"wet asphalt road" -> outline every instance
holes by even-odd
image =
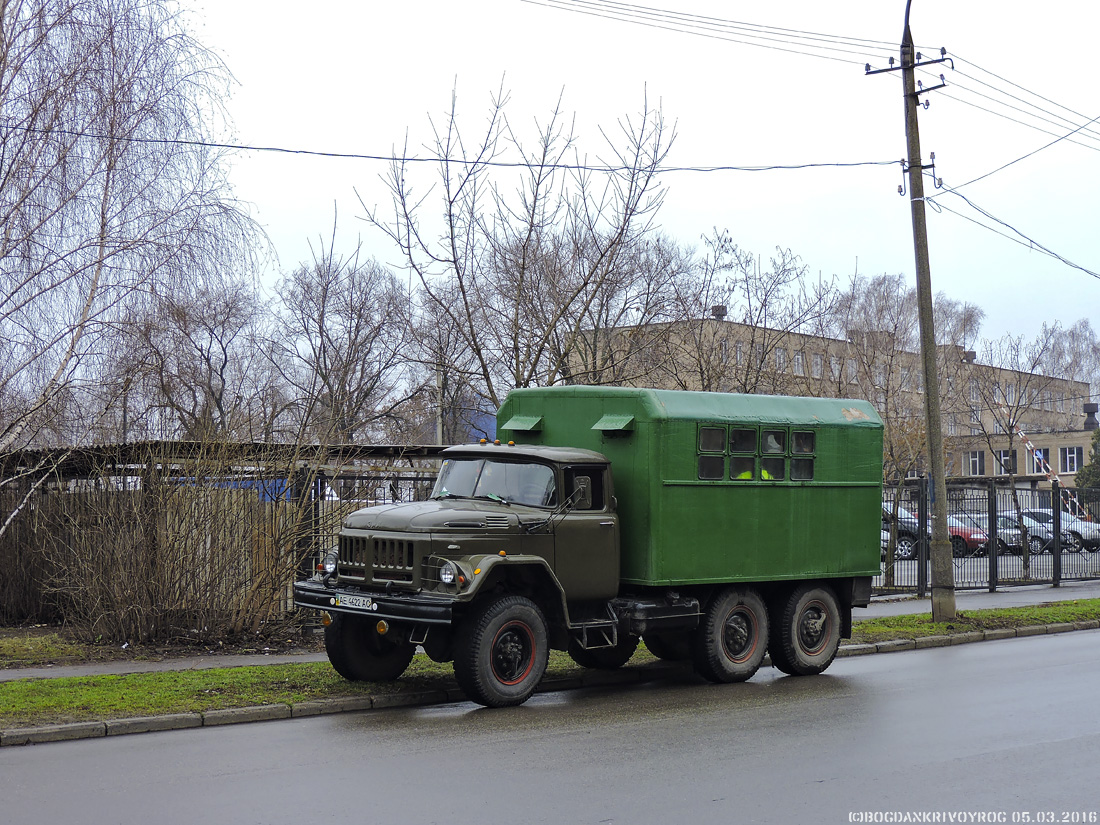
[[[695,823],[723,822],[842,823],[861,812],[903,811],[1004,812],[1011,823],[1013,811],[1066,813],[1100,811],[1096,757],[1100,750],[1100,630],[837,660],[825,675],[808,678],[779,677],[769,668],[744,685],[714,686],[686,678],[680,682],[538,695],[521,708],[490,711],[465,703],[0,749],[0,791],[4,823],[341,823]]]

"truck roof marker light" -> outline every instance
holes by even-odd
[[[495,439],[493,443],[495,444],[493,445],[499,446],[501,445],[501,441],[499,439]]]
[[[515,445],[516,447],[515,442],[510,440],[510,441],[507,442],[508,446],[514,447]]]
[[[485,445],[489,442],[486,438],[482,438],[481,440],[480,438],[479,444],[484,445]]]
[[[498,555],[504,558],[507,554],[506,550],[500,550],[498,554]]]

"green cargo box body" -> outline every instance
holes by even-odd
[[[622,582],[639,585],[671,585],[879,575],[880,569],[881,488],[883,435],[881,419],[869,403],[857,400],[693,392],[611,387],[565,386],[513,390],[498,413],[498,438],[524,444],[583,447],[601,452],[611,460],[620,521]],[[782,470],[797,465],[796,475],[811,480],[764,480],[760,472],[765,433],[788,435]],[[753,480],[731,478],[732,471],[748,466],[751,458]],[[743,442],[750,430],[758,439],[751,457]],[[791,453],[796,432],[802,453]],[[724,449],[712,443],[724,431]],[[712,444],[700,445],[702,427]],[[700,479],[705,464],[707,475],[722,477]],[[730,444],[734,431],[742,443]],[[809,440],[813,451],[804,453]]]

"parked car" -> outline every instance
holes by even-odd
[[[1072,543],[1066,548],[1072,552],[1080,552],[1085,549],[1095,553],[1100,547],[1100,524],[1083,520],[1063,511],[1061,517],[1061,527],[1063,531],[1069,533]],[[1051,509],[1033,508],[1022,511],[1025,515],[1049,527],[1053,525],[1054,514]]]
[[[983,554],[987,551],[988,535],[986,531],[976,525],[970,524],[958,517],[949,515],[946,520],[954,557],[962,557]]]
[[[1008,552],[1021,553],[1023,548],[1023,541],[1018,519],[1014,513],[999,513],[997,517],[997,551],[999,555]],[[1049,527],[1024,514],[1022,519],[1028,535],[1028,550],[1031,555],[1038,555],[1049,549],[1053,543],[1053,534]],[[966,520],[989,533],[988,517],[986,513],[966,514]],[[1063,546],[1068,548],[1072,541],[1068,532],[1063,531],[1062,538]]]
[[[897,542],[895,550],[895,558],[902,560],[916,559],[918,552],[918,544],[920,531],[918,518],[904,507],[899,506],[897,517]],[[886,533],[890,531],[894,504],[887,502],[883,502],[882,530]]]
[[[947,524],[954,557],[962,557],[984,553],[988,539],[986,532],[979,526],[970,524],[953,516],[948,516]],[[918,519],[911,511],[899,506],[897,522],[898,533],[895,557],[904,560],[916,558],[918,550],[917,544],[919,536]],[[888,534],[893,505],[887,502],[883,506],[883,523],[884,543],[889,541],[884,537]],[[926,528],[926,535],[931,539],[932,531],[930,521]],[[882,555],[885,559],[885,545]]]

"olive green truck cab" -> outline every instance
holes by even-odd
[[[435,661],[453,661],[456,680],[471,699],[487,706],[519,705],[531,695],[544,675],[549,649],[566,650],[582,667],[617,668],[629,660],[641,638],[653,655],[689,661],[702,676],[717,683],[749,680],[770,652],[772,665],[793,676],[821,673],[834,659],[841,638],[850,636],[852,607],[867,607],[880,562],[882,423],[865,401],[579,386],[513,390],[498,413],[498,442],[448,447],[430,500],[360,509],[345,520],[337,548],[324,558],[315,577],[294,585],[296,605],[324,610],[326,650],[335,670],[350,680],[378,681],[399,678],[419,645]]]

